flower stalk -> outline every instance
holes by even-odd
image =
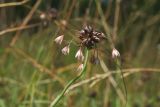
[[[66,92],[73,83],[80,78],[81,78],[84,73],[85,73],[86,69],[87,62],[88,58],[88,53],[89,53],[87,49],[86,50],[85,59],[83,67],[80,74],[73,79],[68,83],[60,94],[56,97],[54,101],[51,102],[50,107],[55,107],[57,103],[61,100]]]

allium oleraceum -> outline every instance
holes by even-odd
[[[82,68],[84,58],[83,51],[86,47],[89,50],[94,50],[94,55],[92,56],[90,61],[94,64],[98,64],[99,63],[98,54],[97,44],[106,39],[107,39],[105,35],[104,34],[104,33],[98,31],[93,29],[91,26],[86,26],[80,30],[78,35],[77,38],[79,38],[78,46],[79,48],[77,52],[75,54],[75,58],[81,63],[78,68],[78,69]],[[70,51],[70,44],[71,44],[73,40],[71,41],[69,41],[65,46],[61,51],[64,55],[68,55]],[[64,38],[64,35],[62,35],[55,38],[55,42],[60,45],[61,45]],[[120,53],[114,48],[113,47],[112,56],[114,58],[120,56]]]
[[[106,39],[108,39],[113,50],[112,51],[112,57],[114,58],[120,56],[120,53],[114,47],[110,38],[106,38],[104,34],[104,33],[95,30],[90,26],[85,26],[81,31],[80,29],[79,34],[77,38],[79,38],[78,49],[78,50],[75,54],[75,58],[77,58],[80,63],[77,69],[77,71],[81,71],[78,76],[77,76],[70,81],[65,87],[63,91],[59,94],[51,104],[50,107],[55,107],[55,106],[62,98],[71,85],[82,76],[85,71],[85,69],[87,62],[86,63],[88,56],[88,51],[92,50],[93,54],[90,60],[93,64],[99,64],[98,51],[100,49],[96,48],[99,46],[97,44]],[[70,50],[70,44],[73,43],[75,44],[75,41],[73,42],[74,37],[71,41],[67,42],[67,44],[65,43],[65,47],[61,50],[64,55],[65,55],[69,54]],[[55,39],[55,42],[61,45],[62,42],[64,37],[64,35],[61,35]],[[85,62],[84,60],[83,51],[86,47],[87,48]]]

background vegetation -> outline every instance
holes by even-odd
[[[59,35],[64,34],[66,39],[69,40],[76,37],[76,31],[81,29],[86,23],[112,37],[116,48],[120,51],[121,55],[122,69],[126,83],[127,91],[127,107],[160,107],[160,80],[159,76],[160,68],[160,0],[1,0],[0,3],[0,107],[45,107],[49,105],[62,90],[69,81],[77,75],[76,70],[78,66],[76,59],[74,57],[78,47],[72,45],[70,54],[67,56],[61,55],[61,49],[64,45],[59,46],[54,43],[54,39]],[[115,73],[104,78],[101,78],[109,72],[114,72],[116,67],[111,55],[111,51],[108,43],[103,42],[100,46],[100,64],[94,65],[88,62],[85,76],[76,82],[81,84],[68,92],[62,100],[58,103],[57,107],[119,107],[124,105],[122,103],[125,99],[125,94],[123,86],[123,82],[119,73]],[[55,8],[57,10],[56,19],[41,20],[39,16],[43,13],[47,13],[51,8]],[[88,82],[83,83],[86,79],[94,79]],[[47,21],[48,24],[44,26]]]

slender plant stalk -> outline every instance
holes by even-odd
[[[97,8],[99,14],[101,18],[102,24],[104,28],[105,32],[107,35],[106,36],[108,40],[108,41],[110,44],[111,49],[115,47],[114,46],[111,35],[111,29],[109,25],[106,21],[106,19],[103,13],[100,3],[100,1],[96,0],[95,1]]]
[[[54,101],[51,102],[50,107],[55,107],[58,102],[62,99],[65,93],[73,83],[77,80],[85,73],[86,69],[87,62],[88,58],[88,50],[86,50],[85,61],[84,62],[84,66],[80,74],[73,79],[68,83],[60,94],[56,97]]]
[[[22,5],[30,1],[28,0],[22,0],[24,1],[16,2],[6,3],[2,3],[0,4],[0,8],[5,7],[15,6]]]
[[[117,69],[119,71],[120,71],[122,78],[122,79],[124,86],[125,98],[126,102],[125,103],[125,107],[127,106],[127,99],[128,101],[127,94],[127,89],[126,84],[123,73],[121,67],[121,63],[119,59],[116,59]]]

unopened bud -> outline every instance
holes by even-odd
[[[76,54],[75,57],[76,58],[80,61],[83,61],[84,59],[84,57],[81,49],[79,49]]]
[[[77,69],[77,71],[82,71],[84,67],[84,65],[82,64],[80,64]]]
[[[54,41],[58,44],[60,45],[62,43],[64,36],[65,35],[60,35],[62,36],[58,36],[57,39],[56,37]]]
[[[112,58],[119,57],[120,55],[120,54],[118,50],[114,48],[112,51]]]
[[[69,45],[65,46],[62,50],[62,53],[65,55],[69,54],[70,50]]]

